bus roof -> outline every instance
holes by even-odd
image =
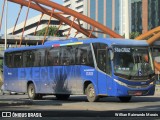
[[[120,45],[135,46],[149,46],[147,42],[145,41],[147,40],[138,40],[128,39],[112,38],[92,38],[84,39],[70,38],[72,39],[62,40],[50,41],[44,43],[46,44],[42,45],[39,45],[27,47],[15,48],[10,48],[5,51],[6,52],[17,51],[26,50],[35,49],[42,48],[46,48],[50,46],[51,47],[55,45],[58,46],[64,46],[71,45],[80,44],[95,43],[99,42],[100,43],[105,43],[109,46],[116,45]]]

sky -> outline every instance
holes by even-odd
[[[14,25],[16,21],[20,7],[20,6],[21,5],[10,2],[8,2],[8,13],[7,28],[15,27],[14,26]],[[23,7],[22,12],[21,10],[21,14],[19,18],[18,23],[20,23],[25,20],[26,17],[27,7]],[[30,11],[28,15],[28,19],[38,15],[41,14],[40,12],[30,9]],[[4,34],[4,23],[5,25],[4,20],[5,16],[3,14],[3,18],[2,27],[0,33],[0,34]],[[2,8],[3,2],[4,0],[0,0],[0,19],[1,17],[2,12]],[[59,4],[63,4],[63,0],[50,0]]]

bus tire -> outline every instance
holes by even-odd
[[[128,97],[119,97],[120,101],[123,102],[129,102],[130,101],[132,97],[130,96],[126,96]]]
[[[69,99],[70,95],[68,94],[57,94],[55,95],[58,100],[65,100]]]
[[[87,100],[90,102],[96,102],[99,98],[100,97],[96,96],[95,91],[95,89],[92,83],[91,83],[87,86],[86,90]]]
[[[28,86],[28,97],[33,100],[37,99],[38,98],[38,94],[36,94],[36,92],[35,87],[33,83],[30,83]]]

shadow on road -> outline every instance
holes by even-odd
[[[14,99],[0,99],[1,102],[6,101],[29,101],[33,103],[30,105],[22,105],[14,106],[12,105],[0,106],[0,110],[15,110],[21,112],[25,111],[32,112],[36,112],[38,111],[42,113],[42,116],[53,117],[57,117],[66,120],[66,118],[75,117],[86,117],[86,118],[90,117],[94,117],[95,120],[100,119],[102,119],[102,117],[113,118],[113,120],[115,120],[115,113],[131,112],[135,113],[139,112],[137,113],[145,112],[143,113],[151,112],[151,111],[156,113],[156,112],[160,111],[160,105],[150,105],[146,103],[148,102],[152,103],[156,102],[160,102],[160,98],[158,96],[156,97],[133,97],[133,99],[128,103],[121,103],[118,98],[112,97],[108,97],[100,99],[100,101],[95,103],[85,103],[86,101],[86,97],[84,96],[72,96],[67,100],[64,101],[58,100],[53,96],[46,96],[41,100],[30,100],[25,96],[20,98]],[[102,106],[108,104],[114,105],[115,104],[121,104],[122,106],[126,104],[130,105],[134,105],[134,103],[139,104],[141,104],[141,102],[145,103],[146,105],[142,107],[130,108],[123,108],[117,111],[113,110],[114,111],[106,110],[102,110],[100,111],[96,109],[94,110],[87,110],[89,109],[81,110],[72,110],[74,109],[67,110],[55,109],[62,106],[66,103],[78,103],[81,108],[81,104],[92,106],[100,105]],[[116,119],[125,119],[127,118],[127,120],[135,119],[139,119],[141,120],[142,118],[142,117],[132,117],[134,118],[127,117],[119,117],[121,118],[116,117]],[[50,109],[50,112],[48,108],[48,111],[47,108],[50,106],[57,106]],[[145,119],[147,120],[151,118],[151,117],[143,117],[144,120]],[[153,119],[157,119],[157,117],[152,117],[152,118]],[[46,107],[46,109],[41,109],[41,108]],[[70,104],[68,105],[72,105],[74,104]],[[31,107],[35,106],[34,107],[34,108]],[[73,107],[71,106],[70,106],[71,108]],[[160,113],[159,116],[160,118]]]
[[[26,95],[24,96],[10,95],[10,96],[5,98],[5,95],[3,99],[2,100],[0,95],[0,103],[5,102],[6,102],[6,101],[11,103],[12,102],[19,102],[34,103],[36,105],[60,105],[64,103],[72,103],[83,102],[87,102],[87,100],[86,96],[72,96],[67,100],[57,100],[55,96],[45,96],[40,100],[30,100]],[[158,96],[156,96],[152,97],[154,96],[149,97],[151,96],[144,97],[146,96],[143,96],[139,97],[132,97],[131,101],[127,103],[131,103],[148,102],[160,102],[160,97]],[[103,97],[105,98],[100,98],[98,102],[99,103],[123,103],[116,97]]]
[[[151,105],[149,106],[140,107],[129,109],[122,109],[122,111],[159,111],[160,114],[160,105]],[[159,115],[159,117],[160,117],[160,116]]]

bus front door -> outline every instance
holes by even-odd
[[[98,94],[103,95],[107,95],[109,86],[110,85],[109,81],[110,83],[110,77],[111,79],[110,74],[111,70],[108,70],[111,68],[109,57],[108,50],[104,49],[98,49],[97,52],[97,63],[98,71],[97,69],[98,73],[97,72],[98,76],[97,82],[98,86]]]

